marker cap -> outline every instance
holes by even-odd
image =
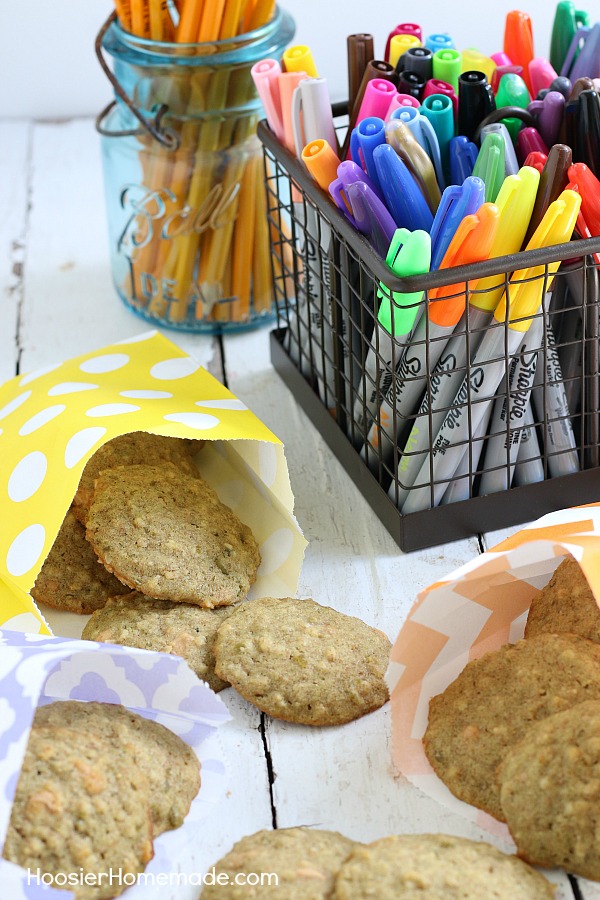
[[[483,141],[473,171],[473,175],[482,179],[485,185],[485,201],[494,202],[499,192],[505,177],[505,144],[502,136],[496,133],[487,133]]]
[[[496,101],[492,90],[484,73],[477,71],[462,72],[459,78],[459,87],[458,91],[459,103],[457,128],[459,134],[465,135],[468,139],[472,140],[478,127],[488,114],[496,109]]]
[[[413,275],[424,274],[429,271],[431,254],[431,240],[429,234],[422,230],[410,231],[400,227],[395,231],[386,256],[386,263],[397,277],[409,277]],[[391,293],[393,302],[390,302],[390,293],[386,286],[379,284],[378,296],[381,302],[378,314],[378,320],[388,333],[396,335],[406,335],[411,331],[418,311],[418,303],[422,295],[422,291],[401,293],[395,291]]]
[[[532,24],[529,14],[515,9],[506,14],[503,49],[514,64],[523,66],[523,77],[530,92],[531,88],[529,78],[529,63],[534,57],[534,45]]]
[[[493,59],[483,54],[478,50],[474,48],[469,48],[462,51],[462,72],[474,70],[483,72],[486,76],[490,83],[497,64]]]
[[[459,51],[449,48],[434,51],[433,64],[433,77],[451,85],[457,95],[458,93],[458,81],[462,68],[462,57]]]
[[[389,60],[390,46],[391,40],[395,35],[402,34],[408,34],[417,37],[420,42],[422,39],[422,34],[420,26],[414,23],[404,23],[396,26],[389,34],[386,41],[385,54],[384,54],[386,61]]]
[[[518,133],[516,148],[517,156],[523,163],[530,152],[537,150],[548,155],[548,149],[537,129],[532,127],[525,127]]]
[[[297,71],[304,71],[309,77],[317,77],[318,73],[316,67],[310,48],[305,45],[296,45],[285,49],[282,56],[283,66],[287,72]]]
[[[539,265],[514,272],[508,298],[506,292],[493,315],[497,322],[502,322],[506,320],[508,302],[508,313],[509,327],[514,330],[524,332],[531,326],[532,318],[539,309],[545,284],[544,274],[545,266]],[[567,189],[551,204],[527,246],[527,250],[550,246],[570,241],[581,206],[581,197],[576,192]],[[555,274],[560,265],[560,260],[547,265],[549,275]]]
[[[455,121],[458,113],[458,97],[452,85],[439,79],[433,79],[427,80],[422,95],[422,101],[434,94],[442,94],[450,97],[452,99]]]
[[[570,186],[576,187],[582,198],[582,210],[584,218],[592,236],[600,236],[600,182],[588,166],[578,161],[569,168],[568,175]]]
[[[546,154],[540,151],[535,150],[530,152],[525,160],[524,165],[526,167],[531,167],[536,169],[541,174],[548,158]]]
[[[394,66],[398,70],[398,64],[402,56],[412,47],[417,47],[421,46],[421,42],[419,38],[414,35],[402,33],[394,35],[390,41],[389,53],[387,58],[390,64]]]
[[[360,87],[363,75],[368,62],[374,59],[374,38],[372,34],[364,33],[356,33],[347,36],[348,83],[348,107],[351,111]]]
[[[425,41],[425,46],[431,50],[434,54],[440,50],[456,49],[453,40],[449,34],[443,33],[436,33],[427,37]]]
[[[338,167],[340,163],[338,156],[328,142],[324,139],[319,139],[311,142],[305,146],[302,152],[302,159],[312,177],[323,190],[327,191],[330,185],[338,176]]]
[[[460,135],[451,139],[449,144],[450,170],[450,180],[452,185],[461,185],[467,177],[471,176],[479,151],[478,147],[474,143],[469,141],[465,136]]]
[[[530,60],[528,70],[532,96],[536,97],[539,91],[544,88],[549,88],[553,80],[558,77],[557,73],[547,59],[539,57]]]

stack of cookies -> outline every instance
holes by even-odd
[[[507,823],[521,857],[533,864],[548,867],[557,866],[591,879],[600,880],[600,844],[597,837],[600,821],[600,610],[579,566],[570,558],[560,565],[546,588],[535,599],[530,609],[524,640],[504,646],[468,663],[456,680],[430,702],[428,726],[424,738],[424,750],[434,770],[456,796]]]
[[[170,730],[119,705],[68,701],[54,703],[37,709],[14,799],[3,857],[23,867],[52,874],[73,873],[77,877],[76,900],[102,900],[121,894],[129,882],[126,877],[108,883],[107,873],[121,870],[124,877],[141,873],[153,855],[153,837],[180,826],[200,788],[200,764],[193,750]]]
[[[385,900],[426,898],[432,900],[496,898],[500,900],[550,900],[555,894],[549,882],[517,857],[504,854],[489,844],[438,834],[390,836],[365,845],[352,841],[337,832],[299,827],[270,831],[261,831],[243,838],[215,866],[215,881],[222,874],[222,882],[207,886],[202,891],[201,900],[248,900],[266,898],[294,900]],[[263,883],[254,885],[246,878],[235,880],[242,874],[263,873]]]

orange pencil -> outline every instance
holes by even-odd
[[[204,6],[197,39],[198,43],[211,42],[218,40],[226,0],[212,0]]]
[[[200,26],[204,4],[204,0],[185,0],[181,9],[180,19],[176,35],[176,41],[183,43],[191,43],[196,42]]]
[[[131,17],[131,9],[130,0],[115,0],[115,7],[120,24],[123,29],[130,32],[132,28]]]

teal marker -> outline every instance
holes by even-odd
[[[362,385],[355,400],[353,417],[357,427],[356,439],[359,446],[363,443],[382,401],[391,383],[394,369],[400,364],[417,317],[424,305],[420,303],[423,292],[405,292],[392,291],[381,282],[376,293],[380,304],[373,335],[365,363]],[[406,277],[429,272],[431,259],[431,236],[423,230],[410,231],[404,228],[395,230],[386,258],[386,263],[397,277]]]
[[[441,94],[432,94],[425,98],[419,111],[430,121],[437,136],[442,161],[442,165],[448,184],[450,175],[450,155],[449,148],[451,139],[455,136],[454,110],[452,101],[449,96]]]
[[[505,144],[501,135],[496,133],[488,133],[483,140],[472,174],[482,179],[485,185],[485,202],[495,202],[503,183],[505,176]]]

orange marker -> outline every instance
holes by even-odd
[[[302,152],[302,159],[312,177],[323,190],[327,191],[331,182],[337,178],[337,171],[340,161],[337,155],[328,142],[324,139],[318,139],[311,142],[305,146]]]
[[[489,256],[501,213],[495,204],[485,202],[476,213],[465,217],[460,224],[443,258],[439,270],[483,261]],[[466,296],[466,282],[434,288],[429,292],[429,308],[429,320],[439,326],[454,328],[465,310]]]
[[[534,57],[534,46],[532,25],[530,16],[526,13],[514,9],[506,15],[503,49],[513,64],[522,66],[522,75],[530,94],[532,90],[529,75],[529,63]]]

